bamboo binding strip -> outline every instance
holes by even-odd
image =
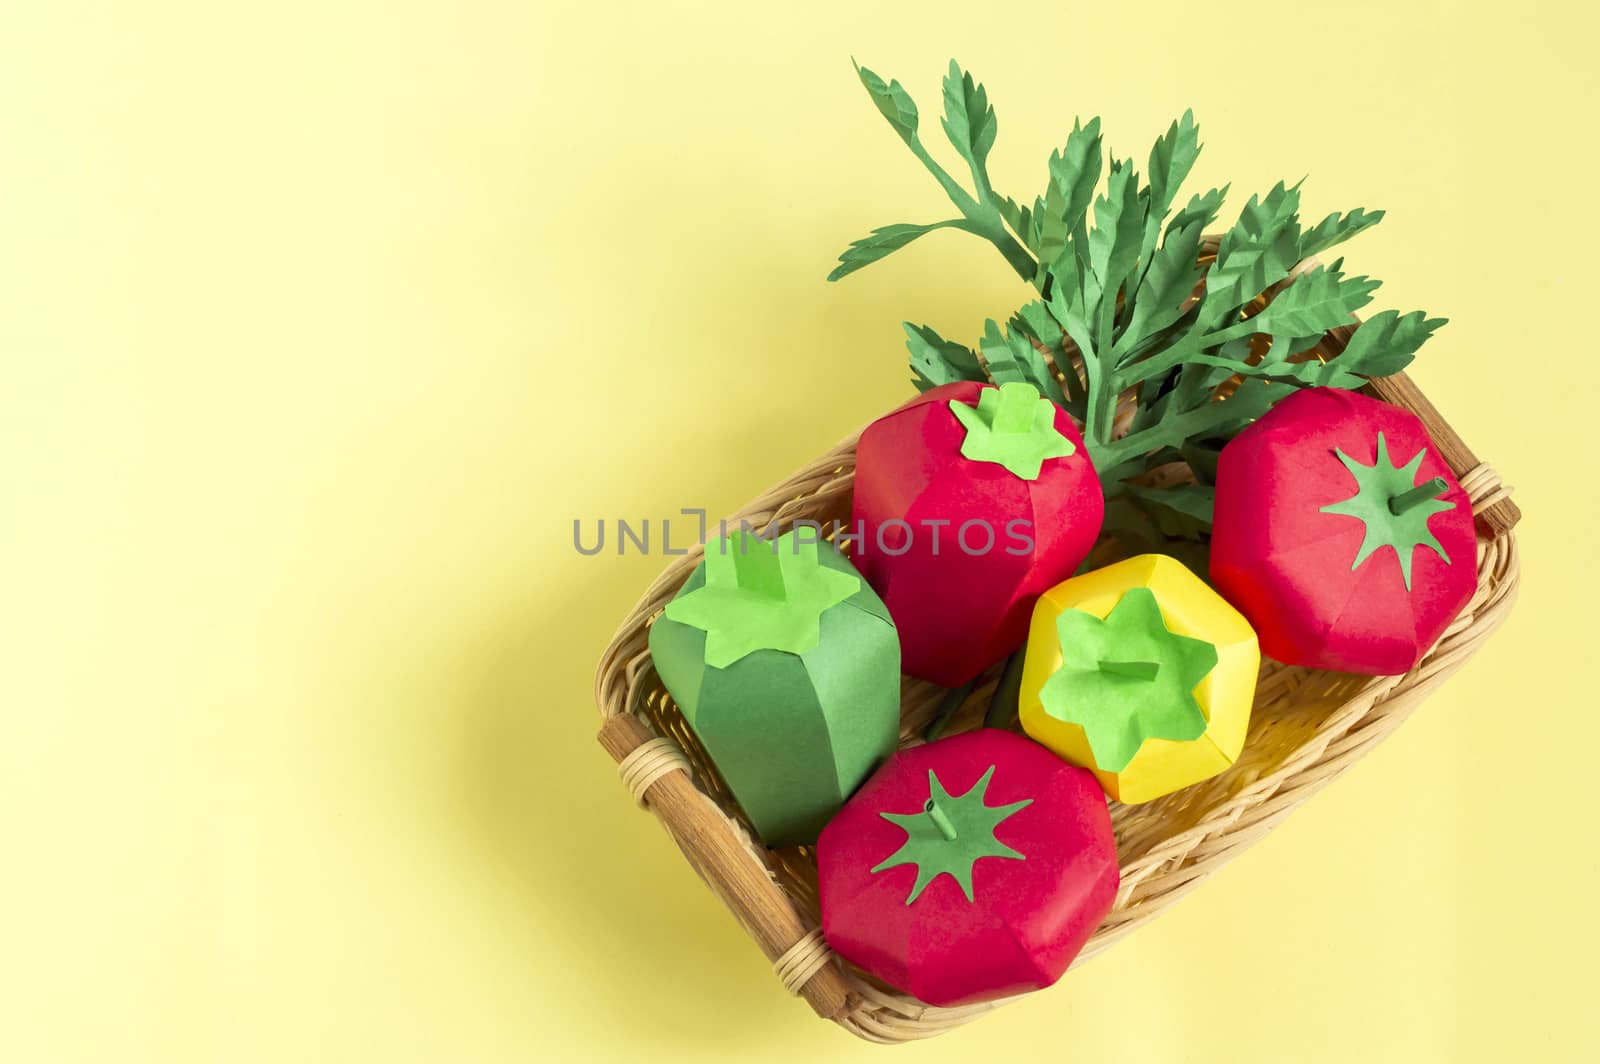
[[[820,928],[815,928],[798,941],[775,962],[773,968],[790,994],[799,995],[806,984],[833,956],[826,944]]]
[[[656,738],[639,745],[618,764],[617,769],[624,784],[640,808],[646,808],[649,788],[659,779],[674,770],[692,774],[692,768],[676,744],[665,738]]]

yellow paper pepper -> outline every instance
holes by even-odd
[[[1128,804],[1147,801],[1216,775],[1234,763],[1245,739],[1260,660],[1256,636],[1243,616],[1174,558],[1153,554],[1139,556],[1070,579],[1043,593],[1033,612],[1019,699],[1021,725],[1031,737],[1069,761],[1094,771],[1108,795]]]

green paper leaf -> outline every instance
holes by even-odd
[[[1384,211],[1378,210],[1368,212],[1360,207],[1346,214],[1333,212],[1300,237],[1297,254],[1298,258],[1305,259],[1318,254],[1377,224],[1384,218]]]
[[[1234,227],[1224,234],[1219,246],[1218,257],[1207,272],[1205,309],[1200,320],[1207,329],[1226,323],[1231,313],[1286,277],[1299,259],[1298,190],[1279,183],[1264,198],[1251,197]]]
[[[1150,184],[1152,214],[1159,218],[1164,218],[1175,199],[1179,188],[1188,175],[1201,149],[1192,110],[1186,110],[1182,116],[1171,124],[1166,134],[1156,141],[1151,152],[1148,165]]]
[[[1053,153],[1049,161],[1050,183],[1059,195],[1060,209],[1054,217],[1064,233],[1079,229],[1082,225],[1100,179],[1103,163],[1103,142],[1099,118],[1095,117],[1084,127],[1076,123],[1063,148]]]
[[[985,198],[990,190],[985,161],[997,135],[997,120],[983,87],[952,58],[943,86],[945,117],[941,120],[944,131],[957,152],[968,163],[981,198]]]
[[[980,348],[991,378],[998,384],[1019,381],[1032,385],[1040,394],[1051,395],[1058,393],[1057,381],[1043,356],[1024,334],[1010,329],[1003,332],[998,324],[990,318],[986,323],[984,336]]]
[[[1270,345],[1261,362],[1268,364],[1288,362],[1293,356],[1308,354],[1324,339],[1324,335],[1298,336],[1289,333],[1270,335]]]
[[[1194,196],[1183,209],[1173,215],[1168,224],[1168,234],[1199,221],[1203,230],[1210,227],[1217,217],[1230,186],[1219,188],[1212,188],[1205,193]]]
[[[1195,355],[1190,362],[1218,368],[1217,382],[1234,373],[1308,386],[1327,386],[1356,389],[1365,385],[1369,379],[1391,375],[1407,367],[1417,350],[1445,319],[1427,319],[1421,310],[1401,317],[1396,311],[1384,311],[1362,323],[1352,336],[1351,342],[1341,354],[1324,362],[1313,359],[1297,362],[1284,361],[1288,354],[1278,354],[1278,348],[1295,353],[1311,349],[1323,336],[1275,338],[1268,358],[1253,366],[1244,360],[1248,341],[1230,342],[1219,349],[1219,355]]]
[[[1077,448],[1054,427],[1056,407],[1026,382],[1009,382],[981,392],[976,408],[954,399],[948,404],[952,412],[967,430],[960,452],[968,460],[997,463],[1020,479],[1032,481],[1039,477],[1045,459],[1073,456]]]
[[[1203,213],[1203,209],[1181,227],[1169,230],[1160,248],[1156,251],[1142,280],[1125,329],[1115,346],[1116,353],[1121,355],[1176,322],[1182,315],[1203,275],[1198,259],[1199,249],[1204,230],[1214,218],[1214,211],[1209,215]]]
[[[1319,265],[1297,277],[1274,297],[1261,313],[1238,327],[1253,332],[1299,336],[1318,335],[1338,326],[1350,323],[1356,311],[1367,304],[1380,283],[1364,276],[1345,277],[1337,270]]]
[[[1107,498],[1102,533],[1115,538],[1123,556],[1160,552],[1173,558],[1195,573],[1205,573],[1209,561],[1208,546],[1200,541],[1203,537],[1198,529],[1192,531],[1156,516],[1156,509],[1123,492]]]
[[[1032,210],[1007,197],[997,199],[997,208],[1002,219],[1011,230],[1023,243],[1026,248],[1037,256],[1037,250],[1030,238]]]
[[[1200,484],[1215,487],[1221,450],[1228,440],[1224,439],[1191,439],[1180,446],[1179,451]]]
[[[1100,177],[1103,158],[1099,119],[1094,119],[1085,127],[1075,123],[1063,149],[1053,152],[1049,162],[1049,177],[1044,194],[1036,199],[1031,210],[1006,199],[1000,206],[1001,214],[1040,264],[1041,274],[1033,280],[1042,288],[1044,270],[1066,249],[1073,233],[1082,233],[1087,212]]]
[[[1150,514],[1164,535],[1186,538],[1196,538],[1211,527],[1213,518],[1215,499],[1215,488],[1200,484],[1183,484],[1165,488],[1152,488],[1135,485],[1124,485],[1123,493],[1136,499],[1144,510]]]
[[[1431,549],[1448,564],[1453,563],[1427,525],[1432,516],[1455,508],[1457,504],[1434,497],[1444,490],[1442,486],[1416,499],[1417,474],[1427,449],[1420,450],[1403,466],[1395,466],[1390,457],[1384,433],[1378,432],[1375,461],[1370,467],[1339,450],[1334,453],[1356,481],[1356,494],[1347,499],[1322,507],[1321,512],[1359,518],[1364,524],[1364,538],[1351,566],[1353,572],[1370,556],[1386,547],[1394,551],[1399,561],[1406,590],[1411,590],[1414,553],[1419,546]],[[1408,496],[1411,504],[1397,514],[1396,501]]]
[[[909,143],[916,135],[919,121],[917,106],[897,80],[886,83],[873,71],[857,64],[856,69],[858,76],[878,109],[900,137]]]
[[[1094,347],[1089,333],[1089,314],[1096,307],[1090,302],[1077,256],[1070,250],[1064,252],[1051,268],[1052,282],[1050,294],[1046,304],[1051,314],[1085,357]],[[1088,268],[1085,262],[1081,268]]]
[[[1082,726],[1098,768],[1114,773],[1125,769],[1148,737],[1190,742],[1204,734],[1207,722],[1192,691],[1218,663],[1216,647],[1209,642],[1175,634],[1167,628],[1154,592],[1144,586],[1128,589],[1104,619],[1077,609],[1064,610],[1057,620],[1057,633],[1064,663],[1045,681],[1040,697],[1045,711],[1057,719]]]
[[[1048,350],[1053,357],[1063,352],[1062,343],[1065,336],[1063,329],[1050,313],[1046,305],[1041,300],[1034,300],[1020,307],[1010,323],[1014,331],[1019,331]]]
[[[956,381],[987,381],[988,377],[976,355],[963,345],[946,340],[930,327],[907,322],[902,324],[906,335],[911,364],[916,377],[914,382],[920,391]]]
[[[818,564],[818,544],[796,529],[771,542],[741,531],[708,543],[705,552],[706,585],[673,598],[664,609],[668,619],[706,631],[705,662],[721,669],[759,649],[773,649],[799,655],[815,647],[820,639],[820,615],[856,594],[862,585],[859,576]]]
[[[910,906],[939,875],[949,875],[957,882],[968,902],[974,901],[972,878],[975,862],[986,857],[1026,860],[1025,855],[998,841],[994,833],[1001,823],[1033,802],[1032,798],[999,806],[987,806],[984,799],[997,766],[991,765],[966,793],[951,796],[933,771],[929,771],[929,798],[920,811],[911,813],[880,812],[880,817],[906,830],[907,838],[900,848],[869,871],[876,873],[907,864],[915,865],[918,873],[906,902]]]
[[[1140,261],[1148,268],[1154,254],[1164,221],[1176,197],[1179,188],[1188,175],[1201,150],[1192,110],[1186,110],[1153,145],[1148,161],[1149,183]]]
[[[1101,456],[1093,456],[1097,468],[1108,469],[1166,447],[1176,448],[1192,438],[1214,436],[1222,426],[1242,426],[1259,417],[1280,399],[1294,390],[1294,385],[1252,377],[1244,380],[1229,399],[1222,401],[1208,399],[1194,408],[1168,414],[1148,429],[1121,438],[1103,446]]]
[[[1086,395],[1082,381],[1069,360],[1064,344],[1067,335],[1043,301],[1035,300],[1020,308],[1013,322],[1013,330],[1022,332],[1048,350],[1060,375],[1060,382],[1056,381],[1055,373],[1049,374],[1056,387],[1048,390],[1041,388],[1042,392],[1060,405],[1078,420],[1082,420]]]
[[[1022,209],[1018,219],[1022,239],[1040,264],[1040,275],[1045,273],[1044,267],[1067,248],[1069,224],[1065,217],[1067,209],[1060,190],[1051,182],[1042,197],[1036,199],[1032,210]],[[1040,287],[1043,277],[1036,275],[1035,286]]]
[[[1332,363],[1343,369],[1367,377],[1382,377],[1401,371],[1410,363],[1416,352],[1438,328],[1447,323],[1445,318],[1426,318],[1423,311],[1415,311],[1402,316],[1397,311],[1387,310],[1367,319],[1355,330],[1346,348]]]
[[[1131,273],[1138,260],[1145,212],[1138,196],[1138,174],[1126,161],[1113,161],[1106,192],[1094,202],[1095,229],[1089,234],[1089,262],[1105,299],[1114,300],[1118,290]],[[1109,337],[1100,337],[1101,346],[1109,346]]]
[[[867,236],[854,241],[839,257],[839,264],[829,273],[827,280],[836,281],[904,247],[922,235],[944,228],[971,229],[965,219],[949,219],[931,224],[918,224],[902,223],[876,228]]]

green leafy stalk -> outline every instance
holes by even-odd
[[[963,380],[987,380],[983,366],[973,352],[961,344],[946,340],[929,326],[905,322],[902,326],[908,337],[907,344],[917,387],[922,391],[945,384]]]
[[[960,227],[990,240],[1023,279],[1032,280],[1037,271],[1037,263],[1006,229],[998,201],[990,185],[986,169],[987,155],[998,129],[994,111],[987,101],[986,90],[952,60],[944,85],[945,115],[941,123],[954,148],[969,165],[976,191],[970,194],[930,154],[918,134],[919,114],[915,104],[897,80],[886,83],[872,70],[856,65],[858,76],[879,110],[905,144],[937,180],[963,218],[929,225],[898,225],[885,228],[896,232],[883,252],[867,257],[858,249],[873,242],[885,229],[874,230],[874,235],[856,242],[841,258],[830,279],[837,279],[907,244],[917,236],[937,228]]]
[[[954,228],[972,232],[978,232],[964,217],[927,224],[894,224],[874,229],[868,236],[854,241],[839,257],[839,264],[828,276],[828,280],[835,281],[898,250],[924,234],[946,228]]]
[[[1026,381],[1075,417],[1120,521],[1144,521],[1150,535],[1168,539],[1203,539],[1210,522],[1209,482],[1221,444],[1295,388],[1322,384],[1353,388],[1402,369],[1444,320],[1386,310],[1361,325],[1337,358],[1308,357],[1329,330],[1352,323],[1380,282],[1309,260],[1381,221],[1382,211],[1334,212],[1307,230],[1300,222],[1300,186],[1282,183],[1248,200],[1206,264],[1204,235],[1220,214],[1228,188],[1207,190],[1173,210],[1202,147],[1191,111],[1174,121],[1151,149],[1143,182],[1130,160],[1106,159],[1099,119],[1075,123],[1062,148],[1051,153],[1045,190],[1027,206],[995,194],[986,167],[998,127],[985,88],[953,61],[943,82],[944,132],[970,172],[970,192],[934,161],[918,137],[917,107],[902,87],[858,66],[861,81],[886,120],[945,190],[961,216],[930,224],[886,226],[849,246],[829,279],[838,279],[940,228],[960,229],[987,238],[1040,294],[1004,324],[987,321],[978,352],[944,339],[925,326],[905,325],[916,385],[923,389],[958,380]],[[1187,464],[1198,484],[1164,489],[1147,487],[1147,473],[1173,463]],[[1118,399],[1132,397],[1132,415],[1125,423],[1116,418]]]

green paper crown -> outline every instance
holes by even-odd
[[[962,455],[970,460],[997,463],[1019,478],[1030,481],[1037,479],[1047,458],[1072,456],[1077,449],[1054,425],[1056,407],[1027,382],[1006,382],[995,388],[986,388],[980,393],[976,408],[954,399],[948,403],[952,412],[967,430],[961,449]]]
[[[1208,723],[1192,692],[1219,661],[1214,644],[1171,632],[1166,625],[1154,592],[1144,586],[1127,589],[1104,620],[1078,609],[1065,609],[1057,619],[1057,634],[1064,662],[1043,686],[1040,696],[1044,710],[1057,719],[1082,726],[1099,770],[1119,772],[1127,767],[1148,737],[1188,742],[1203,735]]]
[[[1427,448],[1420,449],[1403,467],[1394,466],[1383,432],[1378,433],[1374,465],[1366,466],[1340,450],[1333,452],[1356,480],[1356,495],[1321,508],[1321,512],[1360,518],[1364,523],[1364,538],[1351,567],[1353,572],[1370,556],[1386,546],[1396,552],[1407,591],[1411,590],[1414,553],[1419,546],[1434,550],[1448,565],[1452,562],[1427,525],[1433,515],[1453,509],[1458,504],[1438,498],[1449,486],[1441,476],[1417,484],[1416,477]]]
[[[1001,806],[987,806],[983,799],[996,767],[992,764],[966,793],[952,797],[933,771],[929,770],[929,797],[921,812],[906,814],[883,812],[879,815],[905,830],[908,838],[894,854],[870,870],[875,873],[909,863],[917,866],[917,875],[906,904],[911,905],[929,884],[943,873],[955,879],[969,902],[973,901],[972,872],[974,864],[983,857],[998,857],[1023,860],[1025,856],[995,839],[997,825],[1033,802],[1027,799]]]
[[[796,529],[771,542],[742,530],[707,544],[705,555],[705,585],[671,600],[664,609],[667,618],[706,631],[705,663],[723,669],[753,651],[767,648],[802,655],[820,642],[820,618],[823,612],[855,595],[862,588],[859,576],[819,564],[817,543]]]

